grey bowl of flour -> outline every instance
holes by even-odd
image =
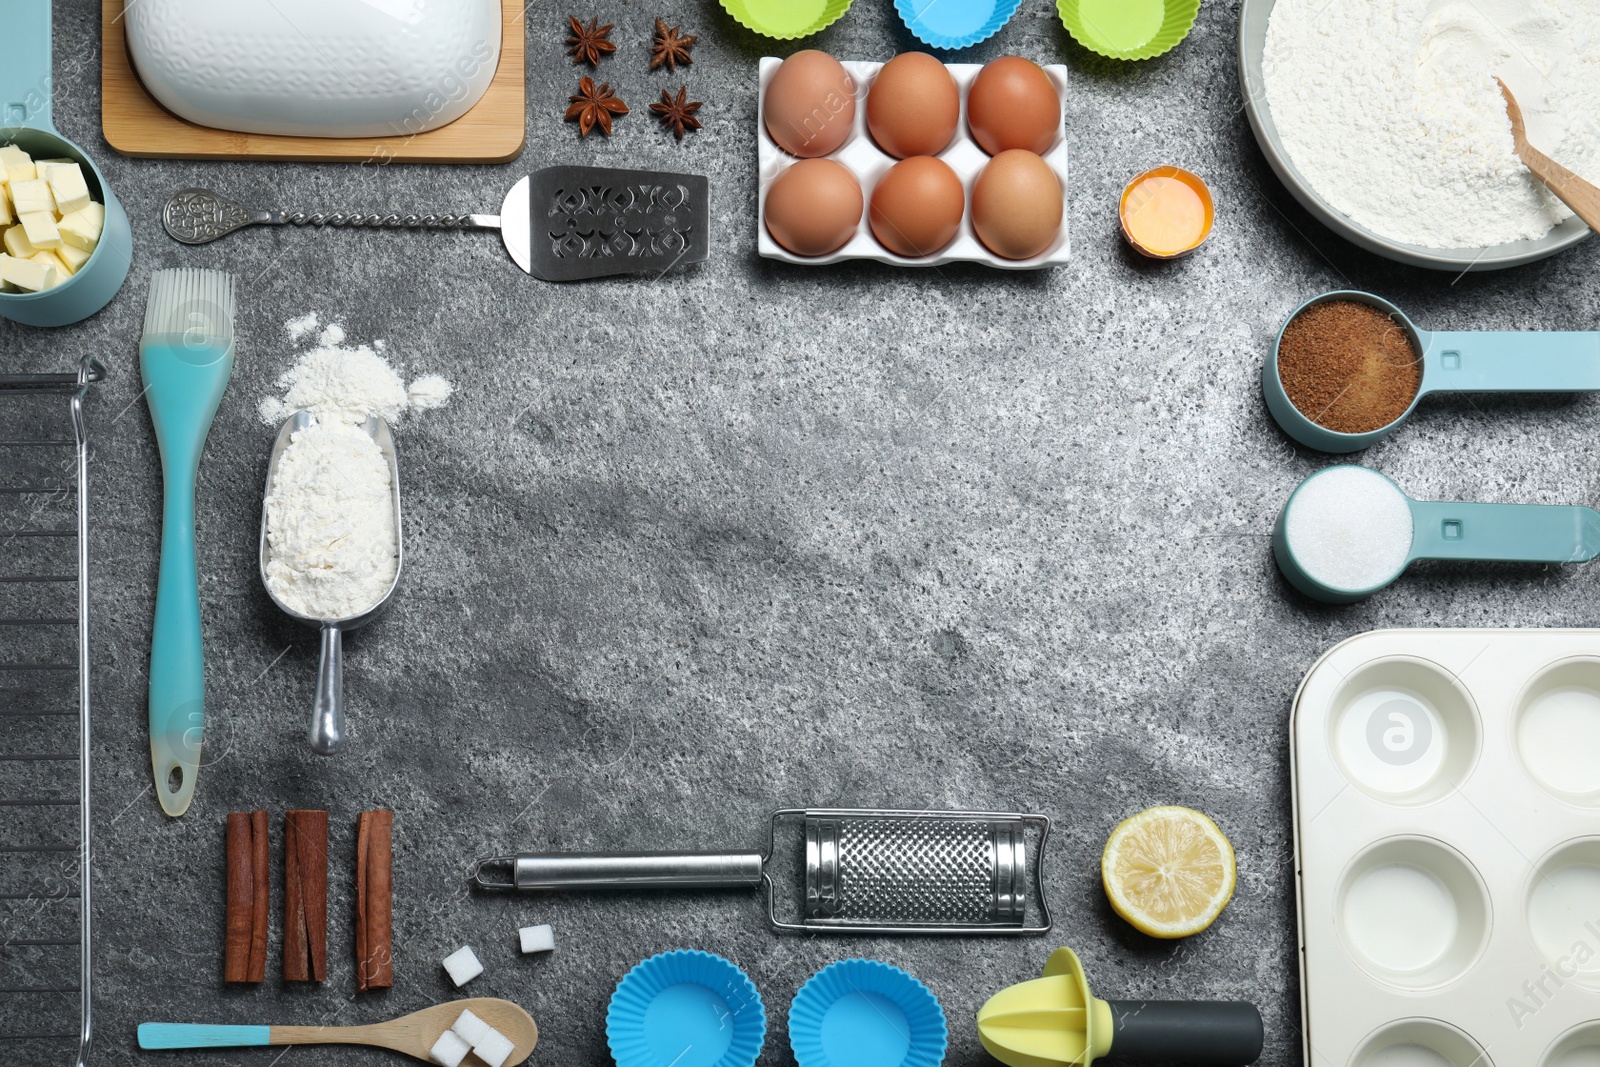
[[[1267,95],[1263,64],[1269,22],[1276,0],[1244,0],[1241,11],[1239,39],[1239,72],[1249,123],[1269,164],[1295,199],[1327,226],[1360,247],[1396,261],[1425,268],[1457,272],[1493,270],[1521,265],[1553,255],[1583,240],[1591,232],[1580,219],[1570,216],[1541,237],[1481,247],[1437,248],[1391,240],[1358,223],[1321,196],[1289,157],[1274,121]]]

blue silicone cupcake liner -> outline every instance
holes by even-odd
[[[765,1010],[760,996],[747,974],[726,959],[702,951],[677,950],[650,957],[628,971],[610,999],[606,1020],[607,1043],[618,1067],[753,1067],[761,1052],[766,1032]]]
[[[813,975],[799,990],[789,1010],[788,1023],[791,1048],[799,1067],[939,1067],[945,1056],[948,1034],[945,1016],[935,995],[917,979],[903,970],[874,960],[853,959],[835,962]]]
[[[918,39],[935,48],[950,50],[965,48],[992,37],[1010,20],[1020,4],[1020,0],[895,0],[895,7],[907,27]]]

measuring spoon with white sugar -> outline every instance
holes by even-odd
[[[1290,315],[1278,333],[1272,357],[1263,367],[1262,382],[1267,407],[1278,425],[1298,443],[1323,452],[1341,454],[1362,450],[1385,438],[1411,415],[1420,400],[1429,393],[1584,392],[1600,390],[1600,333],[1590,331],[1538,332],[1488,331],[1433,332],[1420,329],[1394,304],[1374,294],[1353,290],[1327,292],[1305,302]],[[1364,433],[1347,433],[1326,429],[1295,407],[1284,388],[1278,366],[1284,331],[1306,309],[1334,301],[1351,301],[1368,304],[1390,317],[1407,335],[1422,364],[1420,386],[1403,413],[1386,425]]]
[[[307,740],[317,754],[330,755],[340,752],[345,745],[345,719],[343,685],[343,633],[370,623],[387,608],[397,588],[403,563],[399,474],[393,437],[387,422],[377,415],[369,415],[362,427],[380,448],[388,468],[395,534],[396,572],[383,596],[373,606],[357,614],[340,618],[316,618],[300,613],[279,600],[267,578],[270,555],[267,508],[264,499],[259,545],[259,565],[262,582],[274,604],[297,622],[321,630],[321,647],[316,692]],[[269,497],[283,456],[293,436],[315,424],[316,416],[303,409],[289,418],[278,433],[269,462],[266,493]]]
[[[1365,467],[1338,464],[1309,476],[1294,490],[1277,519],[1272,538],[1274,556],[1286,579],[1300,592],[1324,603],[1343,604],[1359,601],[1392,583],[1416,560],[1490,561],[1533,563],[1577,563],[1600,557],[1600,511],[1582,506],[1471,503],[1412,500],[1388,477]]]

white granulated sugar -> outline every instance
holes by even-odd
[[[1473,248],[1542,236],[1571,213],[1526,171],[1514,154],[1509,120],[1494,77],[1501,77],[1519,100],[1531,144],[1593,182],[1600,176],[1600,0],[1277,0],[1270,18],[1262,61],[1267,101],[1284,148],[1300,173],[1330,205],[1384,238],[1433,248]]]
[[[292,319],[285,323],[285,328],[291,341],[297,343],[311,333],[317,330],[320,324],[318,312],[312,311],[302,316]]]
[[[448,401],[454,390],[452,383],[437,374],[430,374],[415,379],[408,388],[408,399],[411,406],[419,410],[426,410],[441,407]]]
[[[279,377],[276,384],[284,391],[281,396],[262,398],[257,409],[262,422],[277,426],[298,410],[309,410],[320,419],[333,419],[358,424],[374,413],[394,426],[408,408],[429,409],[445,405],[454,389],[450,382],[435,373],[417,378],[408,390],[405,381],[385,356],[383,343],[346,345],[347,332],[336,323],[322,328],[312,348],[300,354],[294,364]],[[309,336],[319,323],[314,313],[285,324],[291,336]]]
[[[394,581],[398,570],[398,532],[395,524],[388,465],[376,442],[358,426],[326,418],[294,434],[280,458],[266,499],[268,551],[266,582],[275,599],[290,609],[314,619],[339,619],[359,615],[376,606]]]
[[[1349,592],[1368,590],[1392,580],[1407,564],[1413,540],[1413,521],[1408,500],[1394,484],[1376,472],[1356,466],[1336,466],[1306,479],[1294,494],[1284,517],[1284,534],[1291,552],[1306,574],[1327,588]]]

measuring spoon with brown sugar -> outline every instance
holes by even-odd
[[[1301,305],[1287,318],[1261,375],[1265,400],[1273,419],[1296,442],[1318,451],[1340,454],[1363,450],[1386,437],[1412,414],[1420,400],[1429,393],[1558,393],[1600,391],[1600,332],[1424,331],[1392,303],[1366,291],[1342,290],[1319,295]]]

